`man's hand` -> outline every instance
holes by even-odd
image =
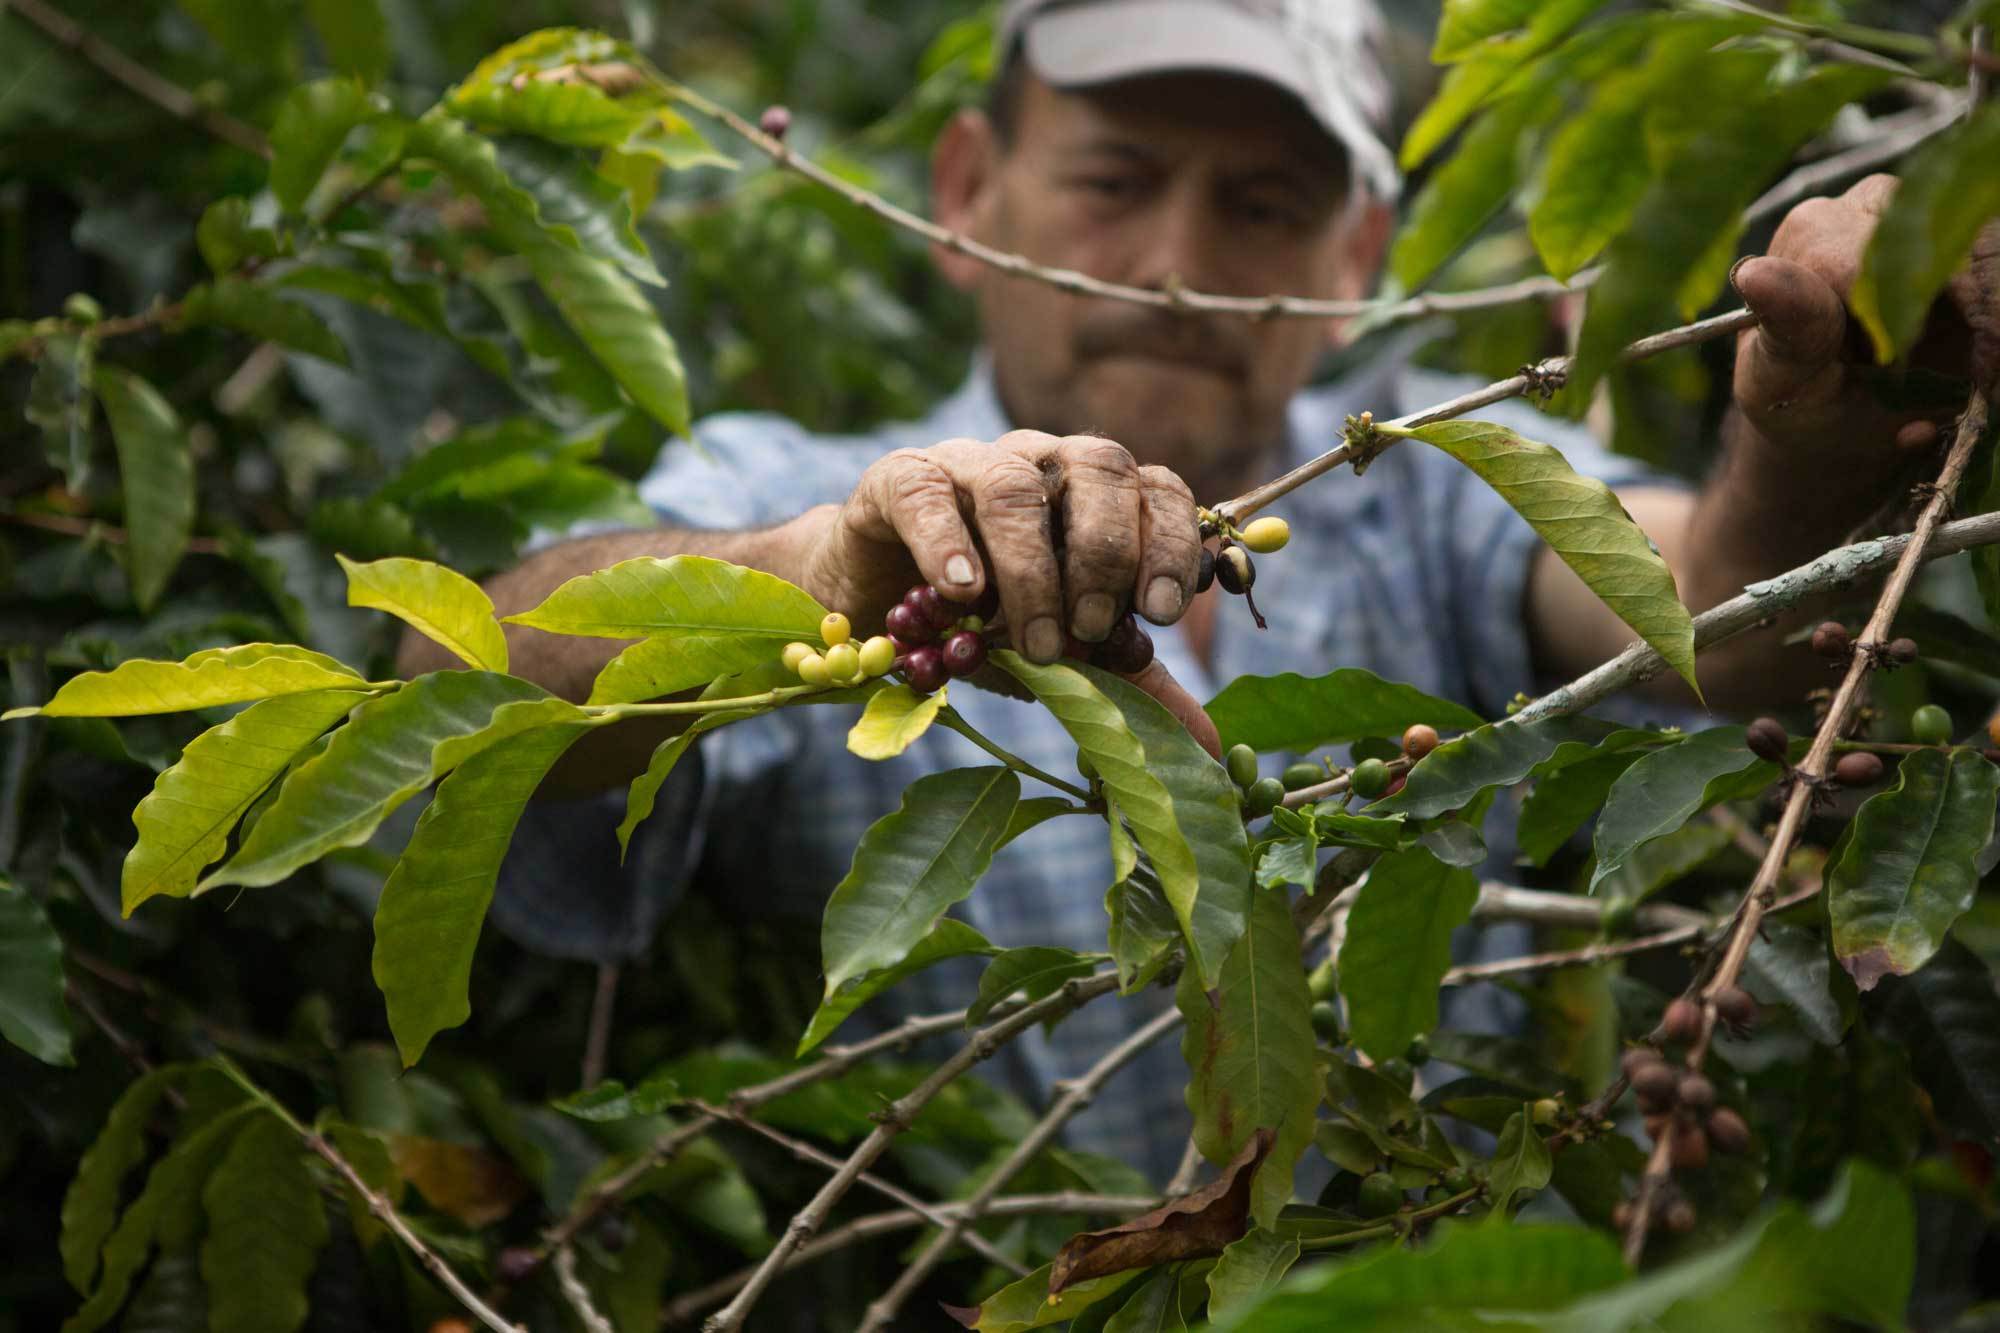
[[[1199,560],[1196,505],[1187,485],[1165,468],[1139,465],[1125,448],[1106,438],[1014,431],[993,442],[956,439],[923,449],[900,449],[875,462],[805,551],[800,581],[816,598],[865,624],[877,624],[913,581],[928,581],[951,600],[974,603],[991,587],[997,593],[1013,645],[1034,661],[1049,662],[1061,656],[1069,636],[1091,643],[1103,640],[1130,607],[1158,625],[1175,622],[1192,601]],[[1213,750],[1214,730],[1186,691],[1157,663],[1132,678],[1175,712]]]
[[[1963,407],[1963,393],[1891,403],[1883,391],[1897,376],[1877,367],[1858,326],[1850,323],[1845,304],[1871,236],[1898,184],[1894,176],[1878,175],[1864,179],[1838,198],[1811,199],[1794,208],[1779,226],[1767,255],[1740,262],[1731,280],[1761,323],[1739,337],[1733,393],[1747,424],[1776,446],[1811,449],[1815,466],[1875,465],[1884,477],[1939,438],[1940,427]],[[1969,375],[1990,392],[2000,386],[2000,221],[1983,230],[1970,263],[1953,278],[1911,360],[1914,367],[1963,383]]]

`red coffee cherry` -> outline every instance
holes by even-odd
[[[1632,1086],[1637,1095],[1655,1104],[1653,1109],[1662,1110],[1669,1108],[1673,1104],[1678,1082],[1675,1072],[1663,1061],[1656,1061],[1641,1066],[1631,1079]]]
[[[1626,1051],[1621,1058],[1621,1068],[1629,1081],[1637,1078],[1641,1070],[1649,1065],[1664,1064],[1663,1057],[1656,1051],[1649,1047],[1640,1046]]]
[[[929,643],[935,636],[935,631],[920,611],[905,602],[892,607],[885,618],[885,625],[890,635],[903,645],[919,645]]]
[[[772,138],[782,141],[788,131],[791,121],[791,114],[787,108],[781,105],[772,105],[765,108],[760,117],[759,124],[761,130]]]
[[[1776,763],[1784,763],[1788,760],[1789,738],[1784,727],[1775,719],[1768,717],[1759,717],[1749,725],[1746,731],[1746,743],[1749,749],[1760,758]]]
[[[913,689],[922,694],[933,693],[944,685],[948,676],[942,652],[932,645],[915,649],[905,657],[903,670],[908,682]]]
[[[930,584],[912,588],[906,595],[904,601],[923,617],[934,630],[941,631],[951,628],[969,609],[946,599]]]
[[[1154,644],[1149,634],[1129,612],[1112,630],[1105,640],[1096,646],[1092,658],[1094,664],[1106,670],[1122,674],[1134,674],[1145,669],[1154,659]]]
[[[1875,753],[1863,751],[1845,753],[1835,764],[1832,777],[1843,786],[1856,787],[1871,785],[1881,780],[1884,773],[1884,763]]]
[[[1402,748],[1405,755],[1413,762],[1420,761],[1439,745],[1439,735],[1435,728],[1418,722],[1407,728],[1402,737]]]
[[[961,630],[951,635],[945,642],[940,653],[945,673],[953,677],[964,677],[977,671],[986,661],[987,649],[984,639],[976,632]]]

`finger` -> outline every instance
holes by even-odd
[[[1197,505],[1185,481],[1165,467],[1149,466],[1139,469],[1141,488],[1141,553],[1137,581],[1139,612],[1161,626],[1176,621],[1192,600],[1199,570],[1200,548]]]
[[[1139,563],[1142,509],[1139,470],[1128,451],[1113,441],[1097,436],[1074,436],[1063,439],[1055,451],[1064,522],[1064,579],[1070,632],[1085,642],[1101,642],[1117,622],[1131,596]]]
[[[1156,659],[1141,671],[1126,678],[1160,702],[1178,719],[1196,741],[1213,757],[1220,758],[1221,748],[1217,729],[1198,701],[1176,680],[1162,663]]]
[[[978,463],[969,463],[963,481],[973,501],[973,513],[1016,647],[1034,662],[1049,663],[1060,657],[1065,641],[1060,575],[1054,552],[1052,470],[1044,470],[1043,461],[1052,457],[1054,438],[1017,431],[984,449]]]
[[[908,449],[890,453],[866,471],[860,489],[866,504],[887,531],[907,549],[924,578],[954,600],[972,601],[984,586],[984,570],[977,547],[962,514],[959,479],[930,451]]]
[[[1738,400],[1751,412],[1780,410],[1791,404],[1832,397],[1842,385],[1841,356],[1848,322],[1844,305],[1836,290],[1821,276],[1797,262],[1773,256],[1759,256],[1740,262],[1730,279],[1760,323],[1739,341],[1736,375]]]

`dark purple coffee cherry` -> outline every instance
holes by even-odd
[[[941,648],[942,666],[948,675],[955,678],[967,676],[977,671],[986,662],[987,648],[984,639],[977,633],[962,629],[948,637]]]
[[[1667,1006],[1662,1021],[1663,1034],[1668,1041],[1680,1044],[1691,1044],[1699,1037],[1702,1025],[1702,1012],[1699,1004],[1685,997],[1676,999]]]
[[[760,117],[759,127],[767,136],[782,141],[788,132],[791,121],[791,114],[786,106],[778,105],[766,106]]]
[[[1905,637],[1893,640],[1887,646],[1885,650],[1890,662],[1897,666],[1905,666],[1915,662],[1919,656],[1919,647],[1913,639]]]
[[[1701,1127],[1681,1122],[1675,1129],[1671,1153],[1672,1164],[1676,1169],[1698,1170],[1706,1166],[1709,1160],[1709,1139]]]
[[[1637,1078],[1640,1070],[1648,1066],[1663,1063],[1663,1057],[1650,1047],[1640,1046],[1626,1051],[1621,1058],[1621,1069],[1629,1081]]]
[[[1653,1105],[1648,1109],[1659,1110],[1668,1109],[1673,1103],[1679,1081],[1674,1072],[1663,1060],[1642,1064],[1631,1077],[1632,1086],[1636,1095]]]
[[[1699,1073],[1689,1072],[1679,1079],[1676,1091],[1681,1104],[1690,1110],[1697,1112],[1704,1112],[1715,1106],[1716,1090],[1711,1080]]]
[[[1195,591],[1197,594],[1206,592],[1215,580],[1216,574],[1216,560],[1213,550],[1204,546],[1201,551]]]
[[[1728,1107],[1718,1107],[1710,1114],[1707,1124],[1707,1133],[1713,1146],[1724,1153],[1734,1155],[1744,1153],[1750,1145],[1750,1129],[1740,1113]]]
[[[1746,733],[1746,742],[1749,749],[1760,758],[1776,763],[1787,762],[1789,747],[1789,737],[1784,727],[1775,719],[1768,717],[1759,717],[1748,726]]]
[[[1868,786],[1880,781],[1884,773],[1884,763],[1875,753],[1863,751],[1844,753],[1835,765],[1831,776],[1843,786],[1855,787]]]
[[[916,649],[905,657],[903,670],[908,682],[913,689],[922,694],[934,693],[945,684],[948,675],[941,650],[934,646],[925,646]]]
[[[1851,639],[1845,627],[1837,621],[1826,621],[1816,627],[1811,638],[1811,646],[1814,653],[1826,659],[1836,661],[1846,660],[1851,651]]]
[[[1094,664],[1106,670],[1121,674],[1134,674],[1144,670],[1154,659],[1154,645],[1149,633],[1129,613],[1113,627],[1105,640],[1096,646],[1093,655]]]
[[[935,631],[921,612],[906,602],[891,608],[885,619],[885,625],[890,635],[904,645],[920,645],[929,643],[935,636]]]
[[[1755,1025],[1759,1016],[1759,1006],[1753,997],[1741,987],[1732,986],[1721,991],[1714,998],[1719,1017],[1735,1031],[1747,1030]]]
[[[904,600],[927,621],[934,630],[941,631],[951,628],[967,610],[963,605],[946,600],[932,585],[924,585],[910,589]]]

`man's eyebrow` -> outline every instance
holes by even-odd
[[[1114,157],[1139,165],[1155,165],[1159,160],[1159,154],[1138,142],[1128,139],[1096,135],[1059,148],[1059,155],[1067,160],[1096,157]]]

